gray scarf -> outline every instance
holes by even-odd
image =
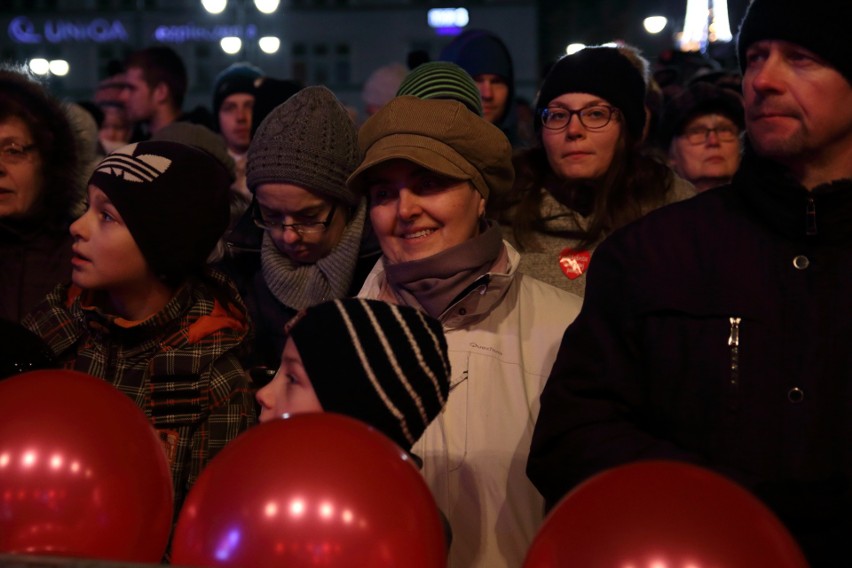
[[[421,308],[432,317],[437,318],[452,304],[457,297],[468,289],[474,282],[491,269],[503,249],[502,233],[497,223],[484,224],[482,233],[458,245],[423,259],[389,265],[385,266],[386,278],[391,287],[408,305]]]
[[[366,200],[361,199],[354,216],[347,225],[339,243],[324,257],[314,264],[303,265],[295,263],[277,249],[269,234],[264,233],[261,254],[262,273],[268,288],[279,301],[286,306],[297,309],[303,309],[327,300],[342,298],[346,296],[350,286],[359,254],[361,241],[366,215]]]

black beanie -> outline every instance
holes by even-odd
[[[691,85],[668,102],[664,108],[660,119],[659,138],[664,147],[668,148],[674,138],[682,134],[685,127],[692,119],[700,116],[714,113],[723,115],[736,124],[740,131],[745,129],[743,101],[740,96],[732,90],[704,82],[698,82]]]
[[[220,108],[225,99],[232,94],[242,93],[254,95],[256,90],[256,81],[262,76],[262,72],[259,68],[247,63],[234,63],[222,71],[215,79],[213,93],[213,113],[217,121]]]
[[[575,53],[564,56],[553,65],[542,83],[536,104],[536,116],[535,125],[537,130],[541,128],[540,117],[542,112],[552,100],[566,93],[586,93],[600,97],[619,109],[624,118],[625,123],[634,140],[641,140],[646,118],[644,105],[645,97],[645,83],[642,75],[635,65],[615,47],[594,46],[585,48]]]
[[[741,72],[745,72],[746,65],[745,52],[750,45],[760,40],[782,40],[797,44],[813,52],[825,60],[836,69],[852,84],[852,50],[849,46],[848,27],[852,19],[852,3],[847,0],[836,2],[832,0],[814,0],[807,2],[800,0],[753,0],[749,6],[740,26],[737,44],[737,51]]]
[[[299,352],[304,367],[323,410],[347,415],[372,425],[404,449],[409,450],[445,405],[449,390],[450,367],[445,336],[440,322],[415,309],[378,301],[353,298],[325,302],[306,309],[288,322],[287,329]]]
[[[176,284],[190,274],[203,272],[208,256],[229,224],[229,173],[221,162],[205,151],[176,142],[153,140],[125,146],[108,155],[96,168],[89,182],[103,191],[117,209],[137,245],[154,272],[165,281]]]

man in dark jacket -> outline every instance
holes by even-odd
[[[542,400],[526,472],[551,505],[582,480],[605,469],[640,459],[677,459],[699,464],[731,476],[764,500],[796,536],[813,567],[848,565],[852,548],[852,443],[852,348],[852,47],[838,39],[852,16],[852,5],[792,0],[754,0],[741,26],[738,43],[750,147],[732,183],[653,213],[613,235],[599,247],[589,270],[585,306],[574,324],[568,328]]]

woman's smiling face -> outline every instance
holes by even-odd
[[[394,159],[376,166],[367,173],[370,205],[370,218],[387,263],[392,264],[427,258],[471,239],[479,233],[479,220],[485,211],[485,200],[468,181],[449,178],[403,159]]]

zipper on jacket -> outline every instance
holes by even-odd
[[[739,388],[740,379],[739,374],[739,354],[741,317],[729,317],[730,329],[730,333],[728,339],[728,345],[730,349],[730,371],[728,389],[730,395],[729,406],[729,410],[734,410],[738,405],[736,400]]]
[[[806,210],[806,235],[813,236],[817,234],[817,230],[815,206],[814,200],[812,196],[809,196],[807,201]]]

